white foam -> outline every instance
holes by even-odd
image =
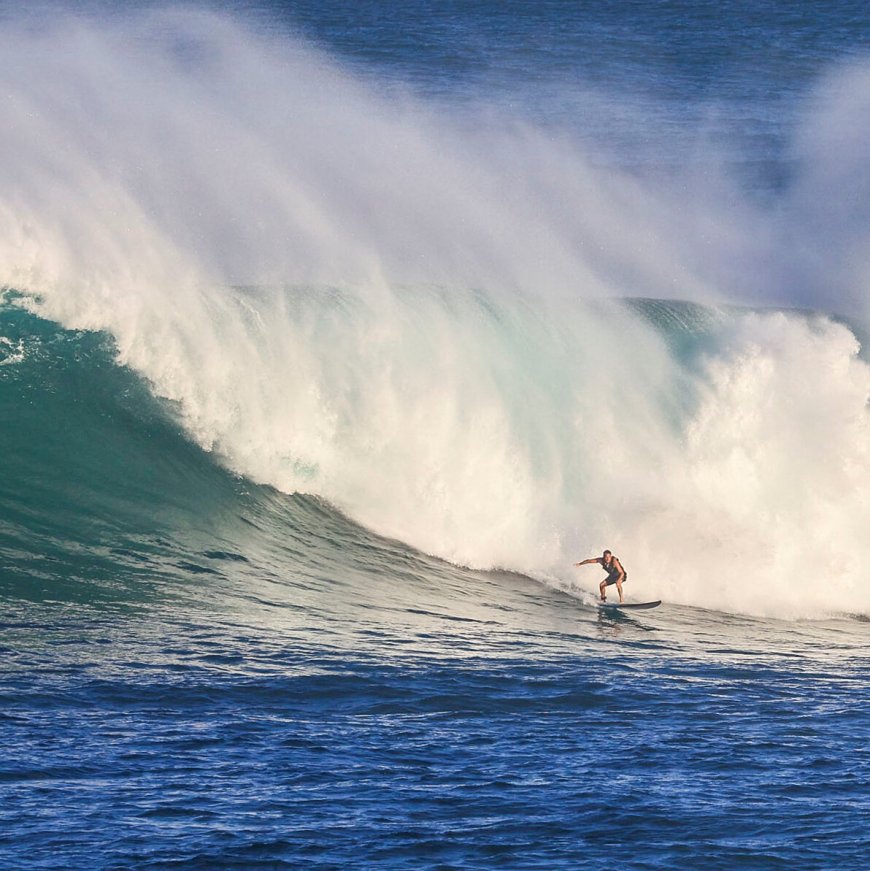
[[[25,359],[26,353],[24,341],[21,339],[15,340],[4,336],[0,336],[0,366],[13,365],[21,362]]]

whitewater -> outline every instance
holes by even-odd
[[[0,692],[2,863],[32,868],[559,867],[862,868],[866,858],[867,623],[870,618],[870,381],[867,238],[870,20],[847,1],[796,14],[686,1],[640,9],[514,3],[386,5],[256,3],[119,10],[102,3],[0,9]],[[598,613],[598,571],[573,565],[610,547],[629,569],[628,600],[663,599],[663,606],[638,618]]]

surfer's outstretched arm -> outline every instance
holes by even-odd
[[[601,558],[590,558],[574,564],[576,566],[581,566],[589,564],[597,563],[601,563]]]

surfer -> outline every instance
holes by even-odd
[[[616,583],[620,604],[624,602],[622,585],[627,579],[627,574],[618,558],[609,550],[604,550],[602,557],[590,558],[574,564],[580,566],[596,563],[602,566],[608,575],[600,584],[600,595],[601,601],[606,601],[606,587]]]

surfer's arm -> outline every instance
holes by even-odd
[[[613,562],[614,567],[618,570],[619,574],[619,580],[622,581],[625,577],[625,571],[618,559],[614,557]]]
[[[589,564],[597,563],[601,563],[601,558],[590,558],[574,564],[576,566],[581,566]]]

